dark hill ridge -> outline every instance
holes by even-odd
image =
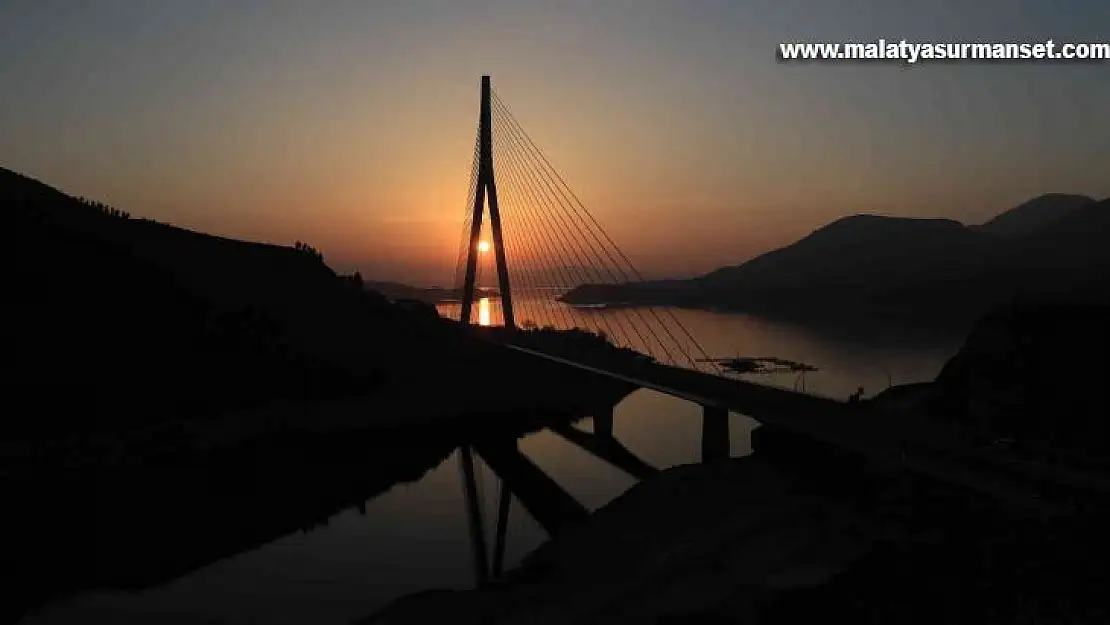
[[[961,328],[995,305],[1019,298],[1062,297],[1072,299],[1105,298],[1110,282],[1110,200],[1096,202],[1082,196],[1046,195],[1008,211],[982,227],[968,227],[953,220],[896,218],[874,215],[857,215],[840,219],[785,247],[758,256],[738,266],[722,268],[698,278],[622,285],[582,285],[563,297],[573,304],[675,305],[693,307],[714,307],[801,320],[873,317]]]
[[[966,228],[957,222],[946,220],[921,220],[864,215],[842,218],[818,230],[793,245],[763,254],[740,266],[715,271],[695,281],[702,287],[809,288],[816,282],[821,286],[833,288],[850,285],[900,282],[927,273],[938,275],[943,271],[959,276],[983,260],[982,255],[991,248],[992,241]],[[944,257],[936,257],[933,252],[944,249]]]
[[[383,371],[372,362],[358,368],[341,367],[322,337],[311,337],[299,327],[319,307],[336,313],[347,309],[339,301],[355,303],[366,312],[385,313],[384,301],[339,288],[337,277],[317,259],[293,249],[213,237],[145,220],[128,219],[100,211],[47,186],[9,171],[0,172],[0,190],[6,218],[15,220],[17,239],[15,281],[9,285],[14,319],[18,386],[24,390],[45,385],[75,389],[85,406],[96,407],[102,399],[121,412],[158,400],[161,409],[192,411],[211,407],[205,398],[228,407],[261,395],[302,399],[351,387],[380,384]],[[57,393],[44,393],[41,402],[56,397]]]
[[[15,229],[16,253],[4,294],[11,313],[6,329],[13,371],[6,380],[10,401],[36,407],[32,416],[4,420],[5,433],[64,435],[72,428],[96,428],[245,410],[276,403],[389,393],[391,397],[425,397],[433,386],[438,397],[474,398],[465,391],[489,376],[503,375],[514,384],[498,396],[499,404],[460,406],[460,412],[525,409],[546,397],[541,389],[561,382],[591,385],[593,377],[558,371],[507,352],[438,317],[412,313],[332,272],[313,251],[232,240],[100,210],[43,184],[7,170],[0,170],[0,213]]]
[[[1096,200],[1087,196],[1071,194],[1051,193],[1035,198],[1002,213],[983,224],[974,227],[981,231],[1000,236],[1019,237],[1030,235],[1060,219],[1065,217],[1084,207],[1094,204]]]
[[[0,489],[7,496],[0,524],[0,551],[16,576],[0,596],[0,622],[16,622],[27,609],[77,590],[146,587],[315,523],[401,480],[414,479],[471,437],[515,435],[619,401],[632,388],[508,350],[423,308],[415,313],[330,270],[315,251],[224,239],[149,221],[74,198],[22,175],[0,169],[0,216],[15,235],[15,250],[4,277],[4,393],[9,408],[0,419]],[[500,385],[495,393],[477,392],[495,379]],[[81,514],[76,530],[71,511]]]

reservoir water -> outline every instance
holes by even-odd
[[[369,614],[402,595],[432,588],[467,588],[474,583],[473,560],[458,450],[415,482],[398,484],[358,508],[339,510],[321,527],[291,534],[269,544],[208,565],[164,585],[135,592],[94,592],[66,599],[24,619],[23,623],[317,623],[346,623]],[[820,370],[806,374],[806,391],[844,398],[862,386],[868,396],[890,385],[931,380],[961,343],[961,336],[907,338],[907,334],[876,328],[844,335],[732,314],[676,309],[665,311],[675,316],[712,356],[773,356],[814,365]],[[614,432],[618,440],[641,459],[660,469],[699,461],[701,446],[700,406],[643,389],[632,394],[614,409]],[[519,449],[567,492],[592,511],[634,486],[636,479],[546,429],[522,438]],[[548,537],[515,499],[510,508],[505,558],[506,567],[513,566]],[[490,546],[496,516],[499,480],[479,459],[477,466],[478,497]],[[757,424],[742,415],[730,416],[730,449],[734,457],[750,453],[750,432]],[[794,388],[800,382],[792,373],[748,377],[771,384]],[[496,302],[479,302],[478,311],[485,323],[497,323]],[[614,316],[632,314],[620,309],[595,313]],[[577,425],[586,432],[592,428],[589,417]],[[450,304],[440,306],[444,316],[456,311]]]

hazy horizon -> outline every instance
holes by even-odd
[[[80,6],[61,0],[0,2],[0,164],[71,193],[105,201],[142,216],[224,236],[277,243],[310,242],[337,271],[359,270],[369,279],[448,285],[453,272],[477,115],[479,76],[485,74],[566,180],[646,275],[693,276],[788,243],[834,219],[859,212],[980,222],[1040,194],[1054,192],[1110,197],[1110,147],[1105,140],[1110,93],[1106,63],[784,64],[774,58],[778,41],[862,39],[1099,41],[1110,18],[1110,6],[1096,0],[1075,0],[1037,8],[1018,2],[987,1],[968,8],[948,1],[913,8],[874,2],[608,2],[480,2],[330,3],[323,7],[294,2],[145,4],[113,0]]]

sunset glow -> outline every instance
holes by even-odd
[[[846,12],[837,4],[710,2],[571,3],[461,2],[329,3],[326,10],[308,2],[154,3],[106,0],[94,4],[17,2],[0,9],[0,58],[20,60],[0,67],[0,146],[5,166],[142,216],[224,236],[284,244],[307,240],[336,271],[428,285],[452,280],[475,137],[480,75],[490,74],[495,89],[593,214],[647,276],[696,275],[784,245],[838,217],[860,212],[980,221],[1029,197],[1051,190],[1110,196],[1101,127],[1110,91],[1104,65],[940,64],[904,69],[886,64],[779,64],[774,55],[780,40],[898,36],[959,40],[960,33],[1006,36],[1064,33],[1073,40],[1104,38],[1105,4],[1094,0],[1032,17],[981,3],[958,9],[952,1]],[[853,13],[869,17],[852,26]]]
[[[15,625],[100,623],[466,623],[861,622],[1099,622],[1110,605],[1097,580],[1110,576],[1103,526],[1110,514],[1110,439],[1104,384],[1110,368],[1110,228],[1110,0],[547,0],[0,0],[0,212],[8,231],[5,403],[32,406],[0,421],[0,482],[4,496],[5,620]]]

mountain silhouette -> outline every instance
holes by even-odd
[[[382,295],[332,271],[310,245],[284,246],[225,239],[139,218],[114,208],[76,198],[12,171],[0,168],[0,208],[15,232],[16,254],[5,288],[7,348],[13,366],[5,379],[13,405],[35,406],[35,417],[5,420],[3,433],[8,436],[64,436],[88,430],[115,430],[171,419],[216,416],[278,404],[388,393],[390,397],[423,397],[434,386],[441,397],[459,397],[459,412],[512,410],[546,400],[542,387],[552,383],[593,383],[580,375],[522,359],[439,317],[392,304]],[[503,375],[514,383],[493,400],[480,401],[467,391],[486,375]]]
[[[339,354],[339,342],[322,331],[309,331],[310,324],[322,317],[333,318],[332,328],[345,328],[357,342],[350,316],[382,317],[390,313],[383,298],[346,287],[319,259],[298,249],[224,239],[145,220],[128,218],[118,211],[90,205],[26,177],[0,170],[0,194],[7,218],[16,222],[17,248],[14,278],[6,287],[13,314],[8,322],[15,331],[13,355],[20,364],[10,382],[37,405],[73,400],[99,420],[137,416],[154,400],[163,416],[233,408],[279,399],[307,399],[380,386],[384,382],[382,362],[370,357],[354,366]],[[56,393],[61,386],[72,393]]]
[[[12,407],[0,422],[0,487],[6,495],[0,543],[9,570],[19,572],[0,601],[0,621],[14,621],[27,610],[72,592],[97,588],[134,589],[161,582],[330,517],[338,509],[433,467],[467,437],[506,436],[620,401],[633,387],[509,350],[460,325],[440,318],[433,307],[395,304],[365,286],[359,275],[338,276],[309,243],[284,246],[225,239],[135,217],[117,208],[73,196],[0,167],[0,215],[14,231],[15,249],[4,284],[5,398]],[[495,393],[479,392],[492,378],[499,382]],[[76,530],[68,510],[83,512]]]
[[[695,280],[702,288],[753,288],[757,289],[842,288],[891,285],[927,275],[933,278],[950,274],[960,277],[982,258],[982,253],[991,247],[991,241],[954,221],[898,218],[869,215],[858,215],[844,218],[823,227],[794,244],[759,256],[739,266],[717,270]]]
[[[859,215],[842,218],[785,247],[758,256],[740,265],[722,268],[697,278],[618,285],[581,285],[562,298],[572,304],[672,305],[727,309],[801,320],[866,317],[899,319],[917,323],[962,327],[994,306],[1018,298],[1099,298],[1106,295],[1110,265],[1107,249],[1110,239],[1110,200],[1086,201],[1082,196],[1046,195],[1005,212],[982,226],[969,227],[952,220]]]
[[[1071,194],[1050,193],[1035,198],[1002,213],[976,228],[981,231],[1000,236],[1015,237],[1022,237],[1034,234],[1039,230],[1051,225],[1055,221],[1068,216],[1077,210],[1095,203],[1095,199],[1087,196]]]

